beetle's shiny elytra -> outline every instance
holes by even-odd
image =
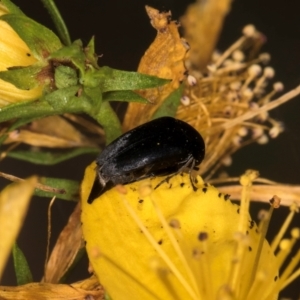
[[[156,176],[170,175],[176,173],[184,168],[195,169],[200,164],[204,157],[205,151],[205,144],[200,134],[190,125],[180,120],[170,117],[161,117],[137,127],[119,137],[105,148],[96,160],[98,176],[100,185],[98,196],[113,186],[120,184],[126,184],[146,178]],[[93,199],[89,199],[90,204]]]

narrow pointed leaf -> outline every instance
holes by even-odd
[[[162,104],[153,115],[151,119],[155,119],[164,116],[169,116],[174,117],[176,113],[177,109],[179,105],[183,90],[183,86],[182,84],[179,88],[174,91],[166,98]]]
[[[82,80],[82,84],[88,86],[92,87],[99,86],[101,87],[102,92],[114,91],[127,90],[132,90],[152,88],[156,87],[161,86],[171,81],[167,79],[158,78],[154,76],[133,72],[123,71],[110,68],[105,66],[100,68],[100,70],[92,70],[89,72],[87,72]]]
[[[13,247],[13,252],[12,250],[14,266],[17,281],[17,285],[23,285],[28,283],[33,282],[33,280],[31,272],[27,261],[23,253],[16,243],[15,243]]]
[[[90,116],[94,118],[104,129],[106,138],[106,144],[108,144],[122,134],[122,131],[120,122],[118,117],[112,108],[109,102],[103,102],[100,110],[94,113],[93,111],[90,112]]]
[[[21,160],[36,164],[43,165],[53,165],[84,154],[92,154],[96,155],[100,152],[98,148],[77,148],[69,151],[59,152],[51,153],[53,152],[47,151],[40,152],[24,151],[14,151],[8,152],[7,156],[10,157]]]
[[[101,83],[103,92],[109,91],[124,90],[129,90],[144,89],[156,87],[161,86],[165,84],[170,82],[170,80],[166,79],[159,78],[154,76],[133,72],[122,71],[109,68],[110,67],[104,67],[99,71],[102,71],[105,76],[103,82]]]
[[[18,7],[9,0],[1,0],[1,2],[9,11],[11,13],[15,14],[19,14],[24,15],[24,13],[18,8],[20,7]]]
[[[110,92],[107,92],[103,94],[103,101],[116,101],[129,102],[133,102],[144,103],[144,104],[148,103],[147,99],[144,98],[138,94],[132,91],[114,91]]]
[[[48,192],[46,191],[36,189],[34,193],[36,195],[42,197],[46,197],[51,198],[55,196],[60,199],[66,200],[73,201],[77,202],[79,199],[79,184],[77,181],[65,179],[58,178],[54,178],[42,177],[44,178],[40,178],[40,183],[47,186],[57,189],[61,190],[61,192],[59,193]]]
[[[46,101],[40,100],[35,101],[21,102],[15,104],[9,105],[2,108],[1,107],[0,116],[0,122],[2,122],[10,120],[16,118],[37,118],[47,116],[53,114],[55,114],[55,110]]]

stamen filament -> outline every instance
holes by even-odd
[[[131,216],[138,226],[140,230],[144,233],[149,242],[152,246],[157,252],[166,264],[170,269],[174,275],[183,286],[191,297],[192,299],[197,300],[199,299],[197,295],[183,276],[174,264],[172,260],[161,248],[157,243],[157,242],[146,227],[145,226],[134,210],[130,205],[124,196],[122,196],[122,199],[125,207]]]
[[[297,204],[295,203],[293,203],[290,207],[290,212],[285,221],[281,227],[279,232],[274,239],[271,244],[271,249],[275,254],[275,251],[277,248],[282,238],[286,232],[295,214],[298,210]]]
[[[197,282],[191,269],[186,259],[186,257],[183,253],[171,229],[164,216],[163,215],[162,211],[159,207],[157,202],[152,196],[151,199],[153,206],[160,221],[170,240],[173,247],[176,253],[180,259],[193,286],[194,291],[198,298],[200,297],[199,291],[198,287]]]

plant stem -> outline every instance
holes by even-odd
[[[54,1],[55,0],[41,0],[45,7],[48,11],[56,28],[58,32],[58,34],[61,40],[66,46],[71,45],[71,41],[68,30],[62,17]]]

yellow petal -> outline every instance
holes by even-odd
[[[15,31],[4,21],[0,21],[0,71],[6,71],[9,67],[24,66],[28,66],[33,64],[37,61],[32,55],[30,50],[23,40],[19,37]],[[19,101],[34,100],[40,97],[42,94],[43,87],[41,86],[28,91],[18,89],[12,84],[6,81],[0,80],[0,107]],[[4,11],[0,9],[0,15],[4,15]]]
[[[0,244],[0,278],[6,263],[9,254],[19,232],[22,226],[24,218],[26,214],[31,197],[34,191],[35,185],[37,181],[37,177],[33,177],[26,180],[26,181],[10,185],[3,190],[0,195],[0,237],[1,235]]]
[[[91,264],[101,283],[114,300],[123,299],[216,299],[219,292],[227,289],[234,252],[237,242],[236,234],[239,215],[238,206],[232,203],[214,187],[205,185],[199,176],[196,191],[192,189],[189,174],[177,175],[161,185],[157,189],[153,189],[164,177],[159,177],[132,183],[120,188],[113,188],[88,205],[87,200],[96,175],[94,163],[87,168],[81,189],[82,203],[82,228],[87,250]],[[238,295],[246,289],[250,290],[252,269],[258,244],[259,236],[256,225],[251,222],[249,216],[249,225],[247,235],[243,242],[247,248],[238,284],[239,290],[233,292]],[[274,284],[274,278],[277,274],[274,257],[267,242],[264,242],[263,248],[257,273],[261,272],[267,273],[268,285],[259,299],[266,299],[263,295],[268,293]],[[202,236],[208,237],[203,241]],[[162,212],[163,218],[159,217]]]

